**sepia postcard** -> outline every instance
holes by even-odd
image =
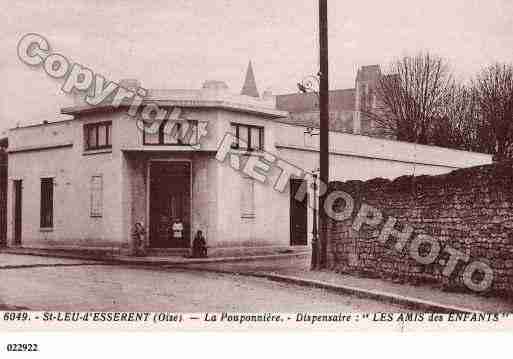
[[[259,332],[264,331],[353,332],[512,332],[513,322],[513,5],[510,1],[387,1],[283,0],[275,1],[219,0],[134,1],[1,0],[0,75],[4,83],[0,105],[0,332],[7,334],[35,332]],[[0,353],[45,352],[44,342],[19,339],[0,342]]]

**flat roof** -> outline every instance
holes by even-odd
[[[173,107],[196,108],[211,108],[222,109],[230,111],[261,115],[270,118],[279,118],[288,117],[288,112],[277,110],[235,103],[219,100],[212,101],[192,100],[161,100],[159,101],[144,101],[142,105],[149,103],[154,103],[161,107]],[[123,104],[118,107],[115,107],[111,105],[87,106],[84,105],[62,108],[60,113],[68,115],[80,115],[101,112],[118,111],[123,108],[128,108],[129,104]]]
[[[167,90],[149,89],[142,103],[142,107],[146,104],[155,104],[161,107],[207,108],[216,108],[231,111],[249,113],[264,116],[270,118],[279,118],[288,116],[288,112],[277,109],[273,101],[258,99],[247,96],[230,93],[223,89],[179,90]],[[113,111],[117,111],[121,108],[126,108],[130,106],[132,102],[125,99],[119,106],[114,106],[110,103],[93,106],[87,104],[62,108],[60,113],[68,115],[77,115],[98,112]]]

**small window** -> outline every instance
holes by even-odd
[[[189,128],[189,124],[184,122],[172,121],[164,121],[161,127],[160,134],[161,138],[159,141],[160,144],[175,145],[182,145],[186,143],[185,138],[189,135],[187,132]]]
[[[41,178],[41,196],[40,219],[40,228],[53,228],[53,178]]]
[[[237,149],[252,151],[262,151],[264,148],[264,129],[263,127],[248,125],[236,124],[232,124],[231,127],[232,133],[234,134],[235,138],[232,144],[232,148]]]
[[[199,145],[199,121],[195,120],[190,120],[185,123],[185,126],[183,130],[182,128],[183,137],[183,141],[184,143],[188,143],[190,145]]]
[[[87,132],[86,138],[88,139],[87,145],[87,149],[92,149],[92,148],[97,146],[97,131],[94,129],[89,129]]]
[[[239,148],[242,149],[249,149],[249,135],[248,137],[249,128],[246,126],[239,126]]]
[[[102,217],[103,199],[103,178],[100,174],[100,176],[95,176],[91,177],[91,190],[90,217]]]
[[[231,133],[232,133],[234,137],[233,142],[231,147],[235,149],[239,148],[239,143],[238,128],[239,127],[234,124],[231,124]]]
[[[88,124],[84,125],[85,150],[90,150],[107,149],[112,147],[111,142],[111,132],[112,122],[104,122]]]
[[[98,129],[98,145],[99,147],[103,147],[107,145],[108,143],[107,130],[107,126],[99,126]]]
[[[250,130],[250,142],[252,146],[251,147],[257,150],[260,150],[262,146],[261,147],[260,138],[261,130],[262,129],[253,127],[253,128],[248,129]]]

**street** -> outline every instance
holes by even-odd
[[[0,254],[0,309],[19,309],[39,311],[161,311],[184,312],[298,312],[302,311],[311,312],[398,312],[406,309],[388,303],[331,293],[323,290],[273,282],[263,279],[233,274],[224,274],[188,269],[165,268],[161,269],[98,264],[84,261]]]

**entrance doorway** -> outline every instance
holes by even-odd
[[[14,230],[13,245],[18,246],[22,244],[22,180],[13,180],[14,208]]]
[[[150,200],[149,207],[150,211],[149,216],[150,225],[149,242],[151,248],[186,248],[190,247],[190,239],[191,195],[190,191],[191,183],[191,166],[189,162],[182,162],[156,161],[150,163],[149,183]],[[181,225],[173,225],[181,222]]]
[[[290,184],[290,242],[292,246],[302,246],[307,245],[307,229],[308,199],[308,195],[305,196],[303,201],[299,201],[294,197],[303,184],[304,180],[291,179]]]

